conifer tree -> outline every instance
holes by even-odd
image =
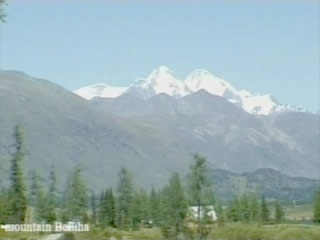
[[[4,10],[5,0],[0,0],[0,23],[3,22],[5,22],[5,18],[6,16],[4,12]]]
[[[259,219],[259,204],[258,197],[255,195],[250,195],[249,197],[250,213],[250,220],[248,221],[253,222],[257,222]]]
[[[133,195],[132,206],[132,221],[134,231],[139,229],[141,224],[143,220],[143,204],[140,192],[136,191]]]
[[[14,152],[12,156],[11,163],[10,176],[10,180],[11,184],[9,193],[11,206],[10,207],[11,214],[10,218],[10,222],[16,223],[23,223],[25,220],[27,208],[27,198],[25,181],[24,177],[23,162],[25,157],[24,142],[24,135],[21,127],[19,125],[15,127],[14,137],[15,141],[14,148]]]
[[[184,221],[187,214],[187,200],[184,187],[183,186],[180,177],[178,173],[174,173],[170,178],[169,183],[164,187],[160,193],[160,203],[159,208],[160,212],[159,218],[159,222],[163,235],[167,238],[177,239],[179,234],[183,231]]]
[[[49,179],[49,186],[48,199],[48,203],[47,214],[46,219],[48,223],[52,223],[56,221],[57,219],[57,215],[56,211],[57,205],[57,180],[56,175],[55,168],[52,166],[50,170]]]
[[[102,216],[102,225],[106,227],[107,226],[109,225],[110,211],[110,205],[109,201],[110,201],[109,191],[107,188],[103,194],[102,199],[102,206],[101,204],[102,210],[101,208]]]
[[[37,196],[39,189],[39,176],[36,170],[32,170],[30,176],[31,174],[30,179],[29,196],[29,204],[33,207],[35,207],[37,203]]]
[[[9,203],[8,205],[9,200],[8,197],[8,192],[6,190],[2,190],[0,193],[0,225],[2,224],[6,224],[8,221],[10,215],[11,215]]]
[[[71,202],[70,204],[71,194],[70,188],[71,184],[71,174],[69,174],[66,179],[65,188],[62,194],[61,209],[62,207],[61,216],[61,220],[64,224],[65,223],[71,220],[71,212],[70,208]]]
[[[190,172],[188,176],[189,184],[189,192],[190,198],[192,205],[198,206],[197,207],[198,214],[197,212],[198,220],[197,218],[198,228],[199,238],[201,239],[203,238],[205,233],[204,230],[201,217],[203,215],[204,207],[204,203],[203,198],[204,190],[211,186],[210,185],[208,179],[208,169],[205,158],[197,154],[195,156],[194,154],[194,159],[193,163],[190,168]]]
[[[268,222],[269,222],[270,218],[270,212],[269,207],[266,201],[264,196],[263,195],[261,202],[261,221],[265,223]]]
[[[183,227],[184,220],[186,216],[187,212],[187,205],[184,187],[183,186],[180,177],[178,173],[174,173],[171,177],[170,179],[169,186],[169,202],[168,202],[170,214],[168,221],[171,226],[173,226],[174,231],[174,235],[176,239],[178,238],[178,234],[182,231]]]
[[[97,213],[98,211],[98,217],[99,221],[98,221],[101,226],[104,227],[106,226],[106,222],[105,220],[106,216],[105,209],[105,191],[101,191],[99,199],[98,209]]]
[[[149,210],[150,218],[153,224],[154,225],[158,226],[160,222],[160,214],[159,214],[161,209],[160,208],[160,194],[152,187],[149,198]]]
[[[53,206],[54,197],[50,192],[51,187],[49,185],[49,192],[45,190],[44,186],[40,183],[44,181],[43,180],[34,169],[31,174],[31,178],[30,195],[29,199],[30,203],[33,207],[34,211],[34,219],[32,219],[38,221],[36,222],[40,222],[53,223],[56,219],[55,210],[55,206]]]
[[[225,215],[222,203],[218,201],[216,204],[216,211],[218,223],[218,226],[224,226],[225,222],[226,218],[225,220]]]
[[[47,192],[45,192],[44,188],[40,183],[40,176],[38,176],[36,186],[37,184],[36,195],[35,208],[36,218],[37,222],[47,222],[48,220],[49,200]]]
[[[315,195],[313,207],[313,219],[315,223],[320,223],[320,191],[315,194]]]
[[[116,227],[116,207],[115,198],[113,193],[113,189],[111,187],[109,190],[108,196],[108,200],[107,198],[109,209],[108,208],[109,218],[109,223],[108,221],[109,226],[114,227]]]
[[[120,228],[125,229],[130,229],[132,226],[132,208],[134,189],[133,182],[131,174],[126,168],[122,168],[119,173],[118,187],[117,202],[118,205],[117,210],[118,208],[117,217],[117,224]]]
[[[278,224],[279,223],[283,222],[285,214],[284,210],[282,206],[279,201],[276,201],[275,206],[275,220]]]
[[[212,185],[207,182],[206,186],[204,186],[202,193],[201,200],[202,198],[202,213],[203,217],[202,221],[206,223],[210,223],[212,222],[212,218],[210,216],[209,212],[215,207],[216,203],[215,195],[213,191]],[[206,226],[210,226],[210,224],[206,224]],[[204,229],[207,231],[210,229]]]
[[[29,197],[29,201],[32,206],[33,206],[34,212],[34,218],[33,220],[37,222],[41,222],[45,220],[46,213],[47,209],[47,200],[43,187],[40,182],[41,182],[41,178],[35,169],[31,173],[31,181]]]
[[[50,170],[49,177],[49,191],[50,195],[53,199],[52,200],[56,205],[58,191],[57,188],[57,179],[56,172],[54,166],[52,166]]]
[[[239,208],[240,217],[241,221],[248,223],[250,220],[251,211],[249,201],[248,195],[247,194],[243,194],[240,198],[239,203]]]
[[[240,203],[238,197],[235,197],[232,201],[228,208],[227,212],[227,216],[229,220],[233,222],[237,222],[241,220]]]
[[[135,192],[134,194],[132,206],[132,210],[133,224],[135,229],[137,229],[139,228],[141,224],[146,224],[149,219],[148,199],[147,194],[143,189],[139,189],[141,190]]]
[[[105,227],[108,226],[115,227],[116,225],[116,210],[115,201],[112,188],[108,189],[105,192],[101,193],[100,201],[99,220],[101,225]]]
[[[244,194],[239,197],[235,197],[232,201],[227,210],[227,216],[229,220],[233,222],[237,222],[239,221],[247,223],[254,222],[259,220],[260,212],[261,205],[259,205],[259,201],[255,195],[253,195]]]
[[[170,214],[170,203],[169,205],[170,199],[170,190],[168,184],[161,189],[161,190],[158,195],[159,195],[159,213],[158,211],[159,226],[161,230],[163,235],[166,239],[170,239],[174,237],[174,232],[172,231],[172,227],[169,222]]]
[[[72,220],[80,220],[84,222],[88,221],[88,204],[89,200],[88,193],[88,188],[86,183],[83,177],[83,175],[82,171],[80,167],[76,167],[73,171],[69,180],[69,183],[67,187],[66,196],[66,202],[65,217],[66,217]]]
[[[97,224],[97,212],[96,197],[95,193],[93,193],[95,192],[91,193],[91,198],[90,202],[91,208],[91,223],[95,225]]]

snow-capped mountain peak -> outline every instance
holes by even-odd
[[[232,99],[237,102],[236,92],[235,88],[230,84],[226,81],[221,78],[218,77],[206,70],[198,69],[189,74],[185,80],[186,85],[192,92],[196,92],[202,89],[214,95],[225,97],[228,99]]]
[[[173,71],[168,68],[169,67],[164,66],[160,66],[152,71],[150,75],[144,80],[142,86],[147,87],[151,86],[150,85],[155,87],[158,86],[163,86],[169,84],[175,83],[177,80],[174,75]]]
[[[284,105],[280,104],[270,95],[255,95],[246,90],[238,90],[225,80],[216,76],[207,70],[199,69],[193,71],[183,80],[177,79],[172,70],[165,66],[160,66],[152,71],[150,75],[145,78],[140,79],[136,81],[127,88],[123,87],[113,87],[103,83],[96,84],[78,89],[75,93],[89,100],[95,97],[115,98],[123,94],[129,94],[143,99],[147,99],[159,94],[164,94],[178,98],[183,97],[192,93],[202,90],[214,95],[220,96],[242,108],[249,113],[259,115],[267,115],[274,112],[293,111],[298,111],[297,109],[289,105]]]
[[[146,78],[140,80],[136,82],[130,87],[128,89],[126,93],[131,94],[137,95],[143,98],[147,98],[159,94],[165,94],[176,97],[181,97],[187,95],[189,92],[185,85],[183,81],[177,79],[174,75],[173,71],[168,68],[169,67],[164,66],[160,66],[151,72],[151,74]]]
[[[127,89],[126,87],[114,87],[104,83],[99,83],[80,88],[73,92],[84,98],[88,100],[90,100],[96,97],[109,98],[115,98],[119,96],[124,93]]]

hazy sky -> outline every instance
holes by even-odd
[[[320,1],[315,0],[285,1],[275,0],[244,1],[236,0],[217,1],[149,0],[144,1],[72,0],[10,0],[7,10],[8,15],[7,24],[0,26],[0,68],[20,70],[37,77],[45,78],[71,89],[98,82],[105,82],[112,85],[126,86],[137,78],[147,76],[157,65],[168,65],[180,79],[195,68],[204,68],[227,80],[237,88],[244,88],[256,93],[270,93],[282,103],[299,104],[313,110],[319,108],[320,90]]]

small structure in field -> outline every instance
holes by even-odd
[[[200,219],[202,219],[205,217],[209,220],[213,221],[217,221],[217,215],[213,205],[209,205],[207,206],[200,206],[200,212],[198,206],[193,206],[189,207],[189,213],[191,218],[197,220],[195,219],[199,219],[199,212],[200,214]]]

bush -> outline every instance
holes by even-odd
[[[76,239],[73,233],[65,233],[63,237],[63,240],[75,240]]]

